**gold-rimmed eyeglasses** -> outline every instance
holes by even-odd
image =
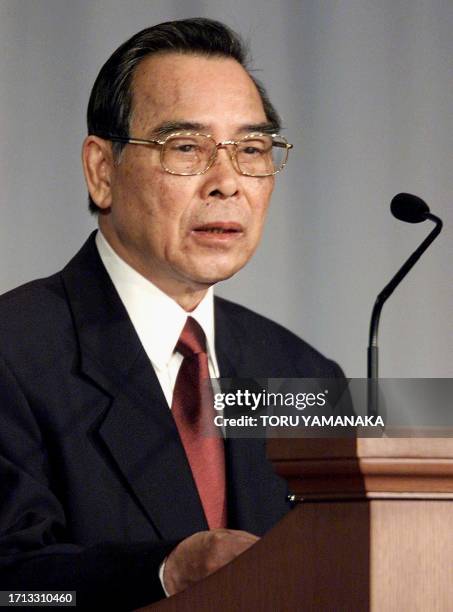
[[[222,148],[227,149],[235,170],[242,175],[254,177],[265,177],[275,175],[285,167],[289,152],[293,145],[288,143],[284,137],[277,134],[251,133],[237,141],[229,140],[217,143],[211,135],[196,132],[184,131],[170,134],[163,140],[155,139],[151,140],[102,134],[96,134],[107,140],[126,144],[141,145],[155,145],[160,146],[160,161],[163,169],[170,174],[185,176],[201,175],[207,172],[215,162],[218,150]]]

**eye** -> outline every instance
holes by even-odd
[[[268,152],[270,148],[272,143],[268,139],[264,138],[250,138],[252,139],[247,139],[241,142],[238,148],[238,152],[241,156],[248,157],[260,157]]]
[[[176,142],[171,144],[171,148],[175,151],[181,153],[191,153],[196,152],[199,148],[200,147],[196,144],[190,143],[178,143]]]
[[[241,153],[248,155],[258,155],[262,153],[263,151],[262,149],[251,145],[249,145],[241,148]]]

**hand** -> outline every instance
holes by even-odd
[[[163,580],[168,594],[173,595],[185,589],[192,584],[211,574],[231,561],[250,547],[260,539],[256,536],[244,531],[224,529],[215,529],[196,533],[180,542],[167,558],[164,569]]]

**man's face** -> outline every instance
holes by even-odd
[[[267,208],[275,177],[260,178],[243,176],[236,172],[225,149],[219,149],[216,163],[202,176],[177,176],[164,172],[159,160],[160,146],[125,145],[119,164],[113,165],[110,182],[111,197],[109,209],[100,215],[100,225],[112,245],[127,262],[175,299],[182,294],[205,289],[210,285],[233,275],[248,261],[260,240]],[[133,80],[133,103],[130,135],[137,138],[151,139],[169,124],[195,124],[196,131],[212,135],[215,141],[236,140],[257,129],[250,127],[267,123],[261,100],[254,84],[244,69],[234,59],[170,53],[147,58],[138,65]],[[223,233],[211,230],[216,228],[227,229]]]

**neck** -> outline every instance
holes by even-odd
[[[198,305],[206,295],[208,288],[196,289],[189,287],[185,287],[185,290],[173,291],[168,287],[161,285],[153,279],[149,279],[162,291],[175,301],[188,313],[192,312]]]
[[[144,262],[140,256],[136,257],[117,240],[113,239],[105,229],[99,224],[103,235],[110,246],[120,258],[136,271],[176,302],[182,308],[187,312],[191,312],[195,309],[205,296],[211,284],[205,284],[190,282],[184,282],[180,279],[174,278],[163,272],[159,273],[159,269],[157,265],[153,267],[152,263]]]

